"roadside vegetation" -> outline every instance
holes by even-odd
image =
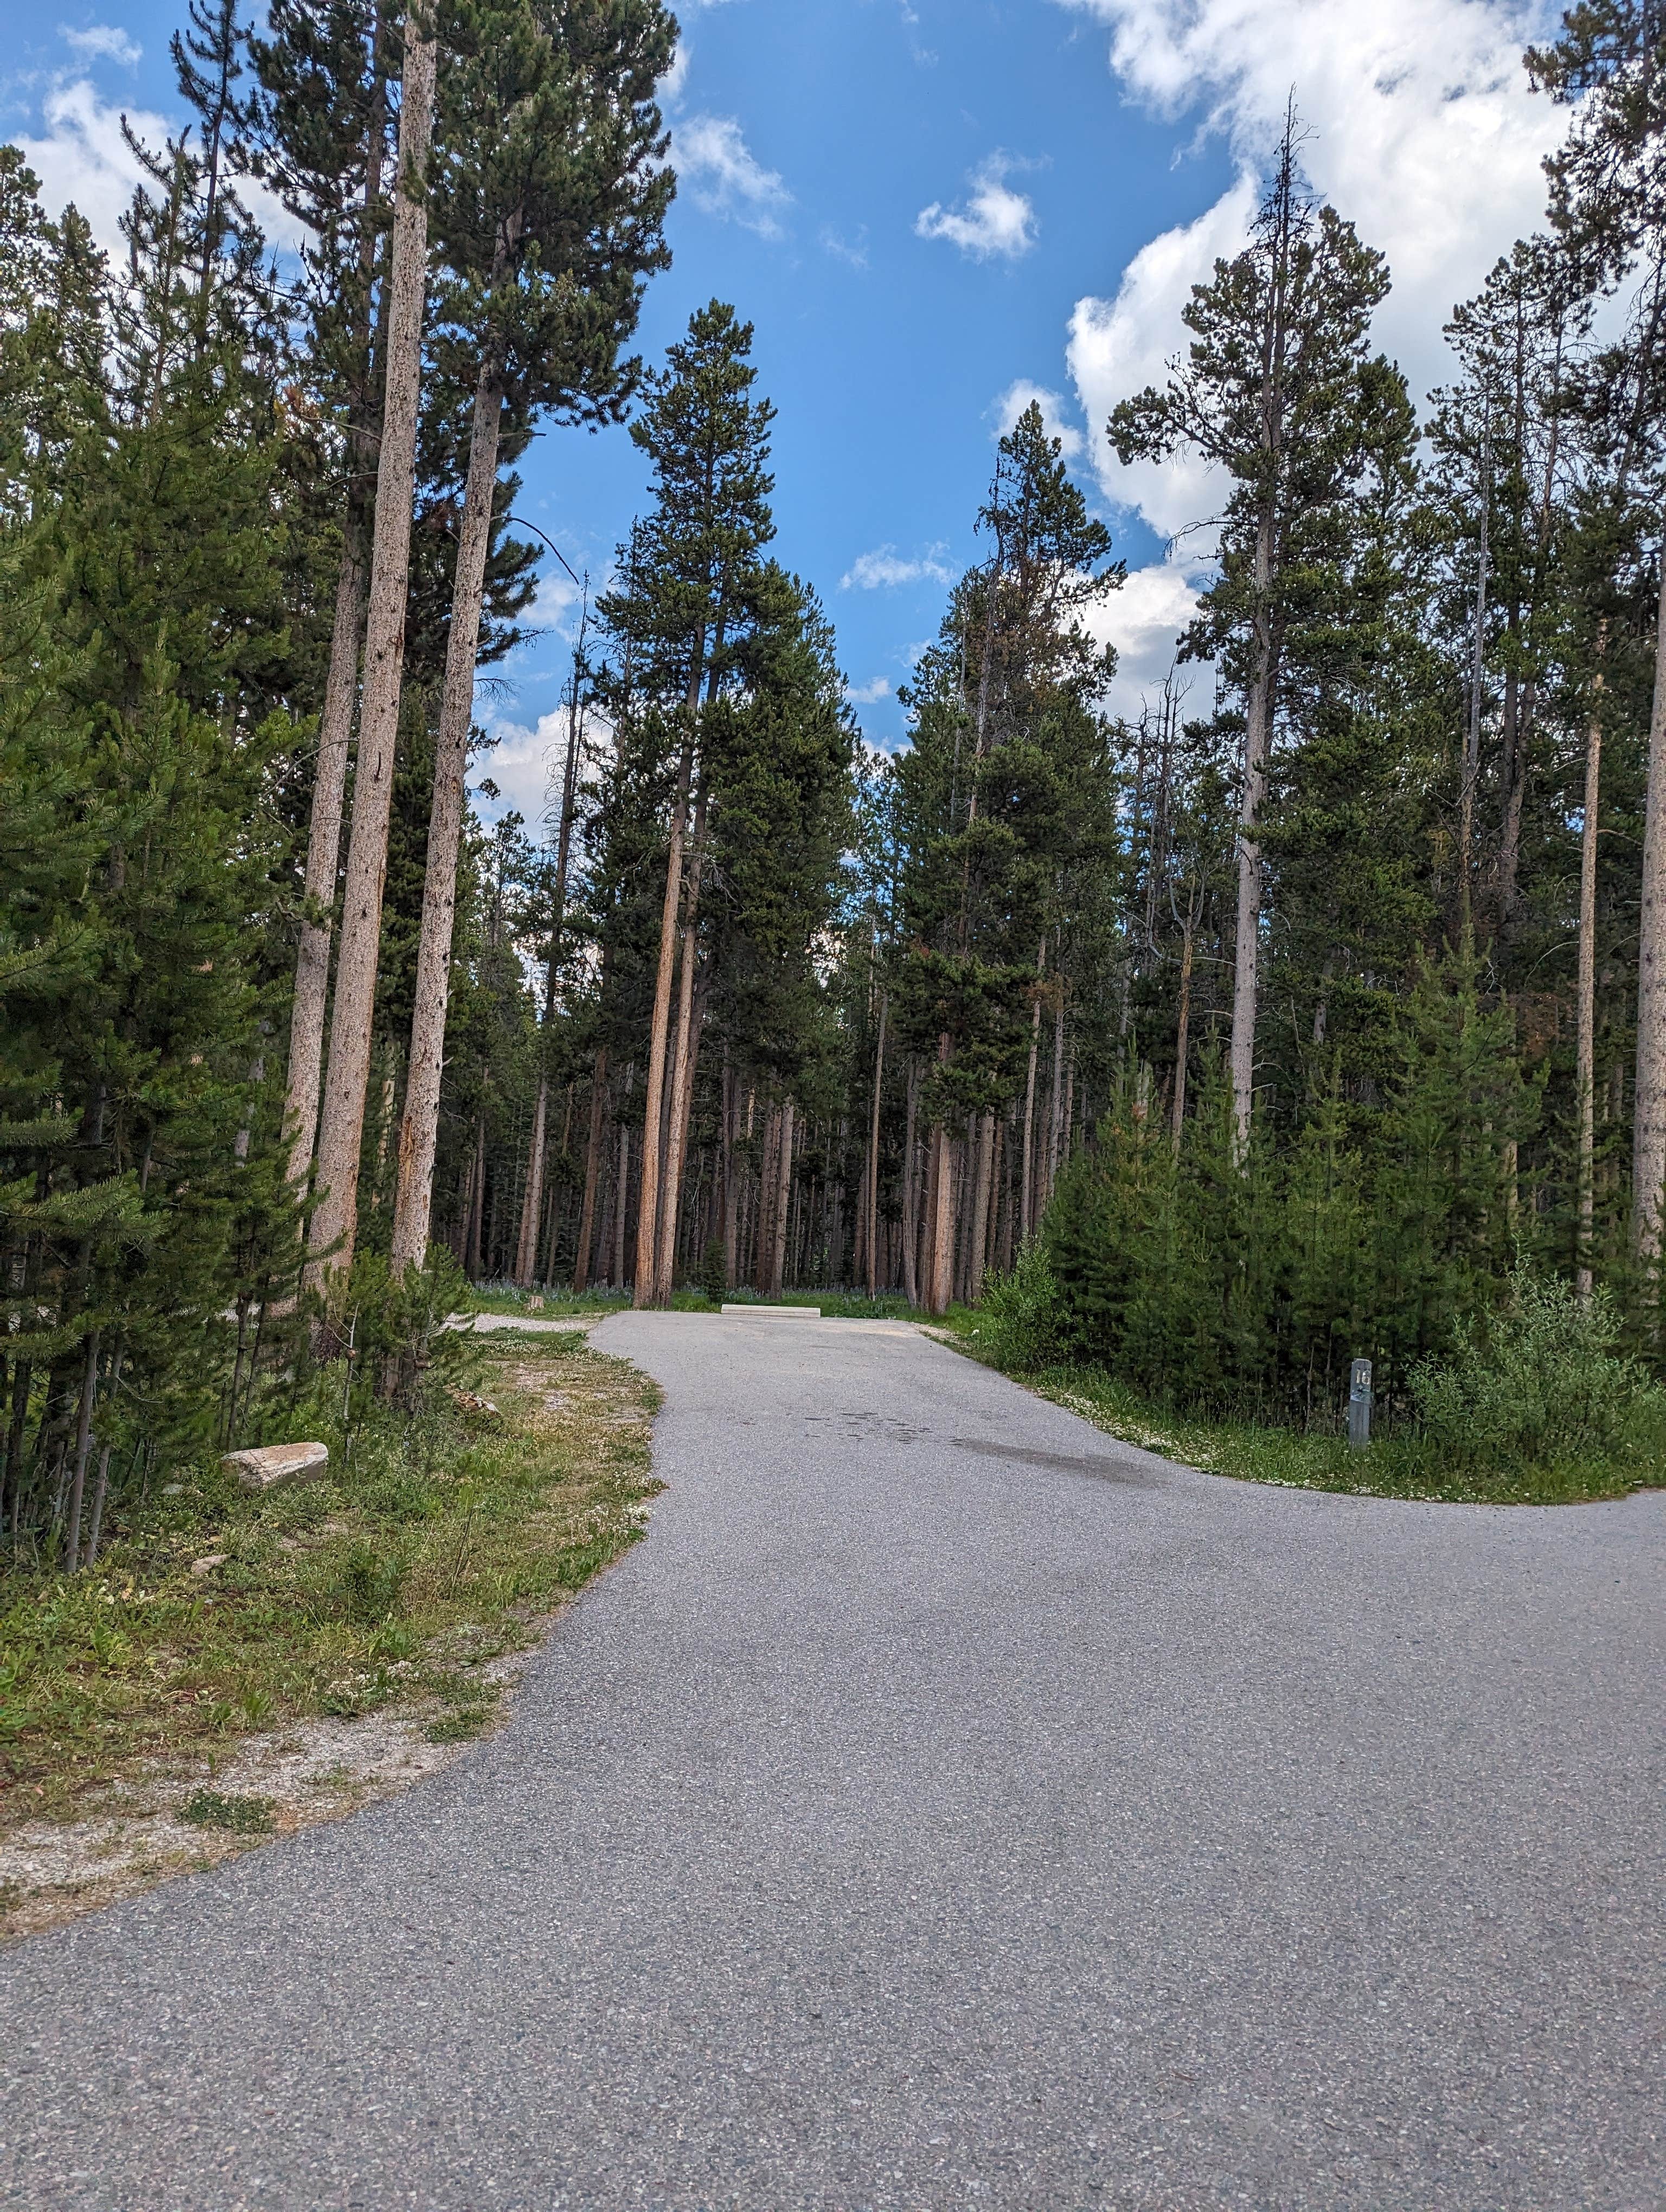
[[[1038,1248],[992,1287],[980,1311],[955,1316],[955,1336],[968,1352],[1121,1438],[1204,1471],[1283,1486],[1460,1503],[1562,1504],[1613,1498],[1666,1483],[1666,1394],[1621,1347],[1619,1317],[1601,1291],[1583,1301],[1568,1285],[1518,1263],[1498,1312],[1460,1328],[1446,1357],[1424,1358],[1412,1370],[1405,1402],[1389,1401],[1366,1447],[1350,1447],[1331,1401],[1307,1426],[1259,1419],[1243,1394],[1195,1389],[1188,1397],[1140,1389],[1104,1358],[1104,1339],[1062,1289],[1045,1249]]]
[[[322,1371],[298,1430],[330,1443],[330,1476],[252,1497],[209,1455],[179,1465],[114,1534],[92,1572],[15,1573],[0,1582],[0,1879],[6,1882],[7,1840],[26,1822],[140,1821],[160,1812],[205,1832],[257,1838],[307,1813],[222,1782],[256,1735],[275,1748],[313,1722],[403,1715],[423,1741],[462,1743],[493,1724],[502,1692],[502,1661],[539,1639],[552,1612],[641,1536],[658,1484],[648,1469],[654,1387],[626,1364],[589,1351],[581,1335],[505,1332],[455,1340],[410,1407],[387,1407],[364,1385],[348,1389],[343,1364]],[[26,1901],[14,1877],[9,1902]]]

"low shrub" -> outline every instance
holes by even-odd
[[[1060,1291],[1045,1249],[1037,1244],[1021,1254],[1011,1273],[990,1279],[972,1336],[978,1353],[993,1365],[1011,1373],[1036,1373],[1061,1357],[1065,1340],[1066,1318]]]
[[[1444,1460],[1471,1469],[1542,1468],[1582,1462],[1620,1462],[1652,1455],[1666,1426],[1666,1396],[1636,1362],[1615,1351],[1620,1328],[1612,1302],[1601,1289],[1583,1302],[1567,1282],[1519,1265],[1511,1274],[1508,1297],[1499,1312],[1464,1324],[1450,1356],[1420,1361],[1411,1376],[1412,1391],[1425,1446]]]

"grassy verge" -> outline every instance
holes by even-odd
[[[673,1293],[672,1310],[688,1312],[714,1312],[724,1304],[770,1304],[819,1308],[824,1318],[879,1319],[918,1317],[900,1294],[868,1297],[865,1292],[838,1291],[787,1291],[779,1299],[765,1301],[757,1291],[743,1286],[726,1293],[723,1300],[714,1301],[696,1287],[687,1286]],[[629,1308],[630,1299],[606,1291],[587,1291],[580,1298],[559,1290],[532,1294],[510,1286],[477,1286],[469,1301],[470,1310],[496,1315],[534,1316],[540,1318],[587,1317]]]
[[[1616,1498],[1644,1486],[1633,1475],[1608,1465],[1517,1468],[1482,1474],[1443,1468],[1415,1438],[1389,1435],[1377,1440],[1363,1451],[1352,1451],[1341,1437],[1299,1433],[1287,1429],[1192,1419],[1141,1402],[1103,1370],[1055,1367],[1013,1378],[1116,1437],[1194,1468],[1237,1480],[1353,1494],[1455,1503],[1552,1504]]]
[[[634,1368],[589,1351],[581,1336],[501,1332],[477,1340],[420,1415],[380,1414],[353,1436],[349,1464],[332,1435],[331,1479],[251,1498],[216,1468],[171,1486],[87,1575],[0,1581],[0,1852],[20,1826],[163,1814],[172,1821],[252,1838],[274,1826],[269,1802],[216,1788],[254,1733],[282,1750],[285,1731],[404,1713],[429,1743],[459,1742],[489,1726],[502,1689],[492,1662],[536,1642],[550,1613],[644,1533],[647,1499],[660,1488],[649,1472],[649,1424],[659,1395]]]
[[[469,1297],[466,1310],[499,1315],[532,1316],[541,1318],[591,1318],[628,1308],[630,1299],[608,1290],[593,1290],[578,1296],[557,1288],[541,1292],[523,1291],[511,1285],[475,1285]]]

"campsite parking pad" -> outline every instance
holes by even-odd
[[[1259,1487],[1190,1473],[1128,1447],[897,1324],[629,1315],[594,1332],[665,1385],[652,1534],[566,1614],[527,1674],[508,1728],[409,1794],[0,1953],[0,2203],[40,2212],[230,2212],[249,2207],[682,2212],[1079,2212],[1082,2207],[1655,2212],[1666,2199],[1666,1492],[1556,1510],[1425,1505]]]

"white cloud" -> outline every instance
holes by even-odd
[[[1291,90],[1310,135],[1301,153],[1312,184],[1387,257],[1395,288],[1379,315],[1377,336],[1420,394],[1450,373],[1440,329],[1456,302],[1476,290],[1496,257],[1542,222],[1542,156],[1557,142],[1566,117],[1529,88],[1520,54],[1554,19],[1546,0],[1395,0],[1393,6],[1340,6],[1333,0],[1062,0],[1110,28],[1110,65],[1132,97],[1164,115],[1201,114],[1203,129],[1224,134],[1239,161],[1239,180],[1195,222],[1152,240],[1128,267],[1115,301],[1081,300],[1071,321],[1070,364],[1095,437],[1096,459],[1107,493],[1137,504],[1167,533],[1207,514],[1210,494],[1194,467],[1120,471],[1103,440],[1109,407],[1154,378],[1185,337],[1178,315],[1191,283],[1207,279],[1213,257],[1241,245],[1256,202],[1253,179],[1275,142]]]
[[[90,225],[95,241],[114,258],[125,251],[119,226],[144,173],[123,135],[123,117],[143,143],[159,149],[176,125],[161,115],[106,102],[88,79],[54,83],[45,95],[42,110],[44,136],[19,135],[15,142],[41,184],[41,205],[55,218],[71,201]],[[238,194],[272,244],[294,251],[306,234],[275,196],[252,179],[237,180]]]
[[[1008,435],[1031,404],[1039,404],[1048,434],[1059,441],[1063,458],[1068,462],[1079,459],[1085,449],[1082,431],[1066,419],[1063,411],[1066,403],[1061,395],[1027,379],[1018,379],[995,402],[994,410],[999,435]]]
[[[865,225],[860,227],[854,242],[846,240],[830,226],[824,227],[821,234],[821,242],[827,252],[856,269],[864,270],[868,267],[867,228]]]
[[[701,114],[678,125],[673,133],[672,159],[696,206],[710,215],[734,220],[767,239],[781,236],[781,225],[774,211],[792,204],[792,197],[779,174],[763,167],[749,150],[736,121]]]
[[[656,95],[662,110],[673,109],[680,104],[686,82],[692,52],[686,40],[680,38],[668,70],[657,82]]]
[[[1231,190],[1190,225],[1163,233],[1140,249],[1128,266],[1114,300],[1080,299],[1070,320],[1067,359],[1091,438],[1096,466],[1107,494],[1120,502],[1137,507],[1164,536],[1170,536],[1207,516],[1215,501],[1205,465],[1183,453],[1166,464],[1137,463],[1125,470],[1117,464],[1106,440],[1105,425],[1114,404],[1152,382],[1162,382],[1166,364],[1187,337],[1179,317],[1194,284],[1207,276],[1217,256],[1229,256],[1241,246],[1255,210],[1257,197],[1252,179],[1242,176]]]
[[[72,201],[87,220],[98,243],[113,254],[122,250],[119,223],[143,172],[121,134],[122,110],[105,101],[85,79],[53,86],[43,101],[44,137],[20,136],[17,141],[27,164],[40,180],[42,204],[54,218]],[[168,133],[166,121],[155,114],[127,110],[127,119],[140,138],[159,146]]]
[[[940,556],[947,549],[940,543],[929,547],[922,556],[911,559],[900,557],[894,544],[887,544],[858,556],[841,580],[841,589],[858,588],[866,590],[890,588],[927,580],[939,583],[952,582],[953,572],[943,564]]]
[[[997,150],[970,174],[972,191],[964,210],[955,210],[935,202],[920,213],[914,228],[922,239],[946,240],[976,258],[1021,257],[1036,244],[1036,219],[1031,200],[1008,187],[1005,178],[1018,163],[1010,156]]]
[[[874,705],[891,696],[891,685],[887,678],[877,677],[860,685],[846,684],[844,693],[847,702],[853,705]]]
[[[1135,720],[1144,699],[1155,697],[1173,661],[1177,636],[1192,617],[1204,576],[1189,562],[1175,559],[1131,571],[1121,589],[1108,595],[1093,611],[1088,625],[1095,637],[1118,648],[1118,667],[1106,702],[1111,712]],[[1180,680],[1193,685],[1192,712],[1206,711],[1212,680],[1210,670],[1202,666],[1183,671]]]
[[[142,58],[142,49],[122,27],[107,25],[93,25],[81,29],[60,26],[60,34],[76,52],[94,58],[106,58],[132,69]]]

